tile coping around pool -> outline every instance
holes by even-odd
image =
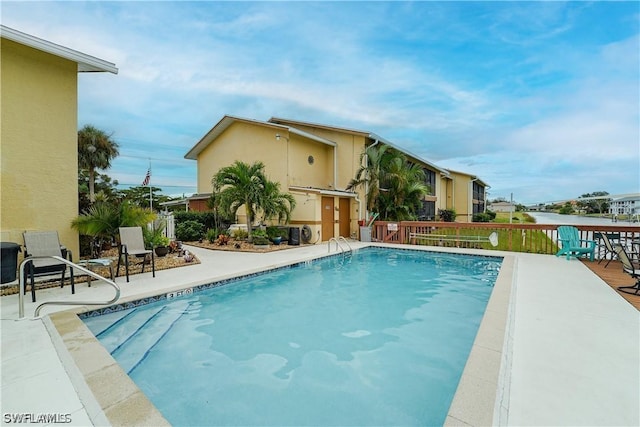
[[[90,311],[85,307],[53,313],[43,318],[62,362],[66,369],[90,418],[95,425],[130,425],[169,426],[168,422],[95,337],[79,316],[90,316],[103,310],[113,311],[113,306]],[[511,349],[510,325],[513,317],[511,312],[516,264],[515,256],[505,255],[501,267],[445,422],[445,426],[486,425],[503,425],[508,411],[508,391]],[[180,291],[187,288],[200,290],[215,287],[233,281],[282,268],[289,268],[320,258],[315,258],[271,267],[240,276],[226,278],[210,283],[183,285],[162,295],[136,299],[115,305],[124,309],[167,298],[167,293]]]

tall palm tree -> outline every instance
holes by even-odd
[[[96,169],[107,169],[111,167],[111,162],[119,153],[118,149],[119,147],[117,143],[111,139],[111,135],[107,134],[103,131],[98,129],[92,125],[86,125],[78,131],[78,168],[88,170],[89,180],[89,195],[91,204],[95,201],[95,179]]]
[[[375,210],[380,192],[380,182],[383,175],[385,166],[388,162],[394,151],[391,147],[383,144],[379,145],[370,145],[360,154],[360,166],[356,173],[355,178],[350,181],[346,190],[350,190],[360,187],[366,187],[366,202],[367,210],[371,211]]]
[[[220,169],[212,179],[212,183],[217,202],[220,210],[230,213],[233,217],[241,206],[245,206],[247,229],[249,233],[249,241],[252,241],[251,226],[257,214],[262,213],[265,218],[277,217],[279,221],[288,221],[295,204],[295,199],[289,194],[280,192],[279,184],[268,179],[264,173],[264,165],[261,161],[250,165],[237,161],[230,166]]]
[[[422,168],[418,165],[407,161],[405,157],[402,155],[391,160],[386,166],[383,181],[384,190],[380,193],[381,218],[387,220],[399,221],[404,220],[414,220],[417,212],[421,206],[423,198],[429,191],[429,187],[425,182],[425,174]]]
[[[240,161],[236,161],[230,166],[224,167],[217,172],[212,179],[212,184],[215,192],[218,196],[221,209],[228,212],[234,216],[241,206],[245,206],[247,229],[249,233],[249,241],[252,241],[251,228],[256,212],[260,208],[263,198],[265,183],[268,180],[264,174],[264,165],[261,161],[250,165]]]

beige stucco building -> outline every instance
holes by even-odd
[[[457,171],[449,170],[451,180],[448,184],[447,197],[447,207],[455,210],[456,214],[456,222],[472,222],[473,214],[484,212],[486,208],[486,190],[489,186],[478,177],[474,175]]]
[[[369,145],[382,143],[393,147],[405,153],[409,160],[422,166],[426,174],[426,179],[431,189],[431,194],[425,198],[421,219],[430,220],[436,219],[438,210],[455,207],[464,213],[457,219],[463,221],[471,217],[465,213],[476,205],[467,193],[462,194],[461,187],[476,192],[477,187],[484,184],[476,178],[466,174],[452,173],[393,145],[379,136],[369,132],[279,118],[261,121],[225,115],[184,157],[197,161],[197,178],[198,194],[192,198],[199,202],[212,190],[211,179],[219,169],[239,160],[250,164],[261,160],[265,165],[265,171],[269,179],[280,183],[281,189],[289,192],[296,200],[296,206],[293,212],[291,224],[299,226],[308,226],[311,230],[310,243],[326,241],[332,237],[358,237],[358,221],[366,217],[364,191],[353,192],[345,190],[360,166],[361,152]],[[236,222],[244,223],[245,219],[241,211]],[[468,183],[473,179],[473,185]]]
[[[62,244],[72,250],[75,258],[79,256],[79,240],[77,232],[71,229],[70,223],[78,214],[77,153],[77,77],[79,72],[106,72],[117,73],[117,68],[111,63],[0,25],[1,44],[0,49],[0,106],[0,151],[1,163],[0,186],[0,231],[2,240],[23,244],[22,233],[27,230],[57,230]]]

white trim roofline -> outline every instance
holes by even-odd
[[[439,172],[446,177],[450,179],[450,174],[448,170],[437,165],[436,164],[418,156],[403,148],[402,148],[380,136],[374,133],[369,133],[368,137],[374,141],[378,141],[399,151],[410,157],[411,157],[429,166]]]
[[[78,72],[109,72],[114,74],[118,74],[118,68],[112,63],[83,53],[51,42],[19,31],[0,24],[0,36],[6,39],[74,62],[78,65]]]
[[[338,144],[329,140],[303,131],[289,126],[252,119],[242,118],[236,116],[226,115],[207,132],[184,156],[184,159],[197,160],[198,156],[208,145],[214,141],[232,124],[236,122],[241,122],[269,127],[303,137],[313,141],[334,147]]]

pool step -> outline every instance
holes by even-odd
[[[130,311],[122,311],[103,316],[109,319],[100,320],[100,323],[93,325],[93,321],[87,322],[89,326],[104,347],[111,353],[134,335],[152,318],[165,307],[159,306],[151,310],[140,310],[134,309]],[[97,334],[94,328],[101,329]],[[107,325],[110,320],[111,323]]]
[[[128,311],[117,311],[111,313],[99,315],[97,316],[84,319],[84,322],[86,325],[96,337],[98,337],[109,329],[113,327],[129,315],[131,313]]]
[[[186,301],[170,305],[171,307],[165,306],[147,316],[147,320],[137,328],[123,341],[112,350],[109,351],[126,373],[130,374],[135,368],[146,356],[188,309],[191,304]]]

